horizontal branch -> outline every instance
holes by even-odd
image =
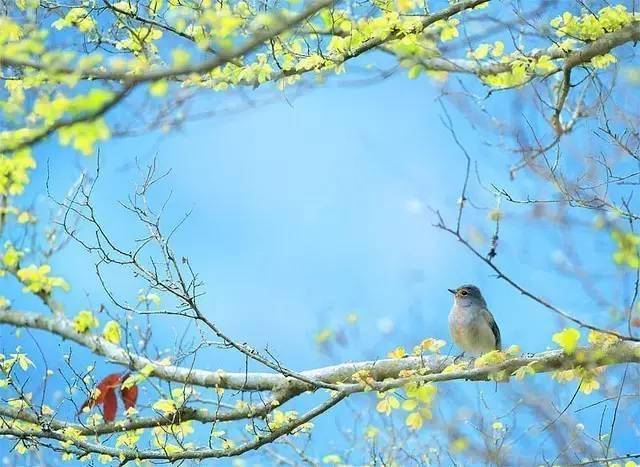
[[[421,375],[419,379],[425,381],[474,380],[486,380],[497,371],[513,372],[524,366],[534,365],[538,374],[586,364],[600,366],[640,362],[640,342],[621,341],[603,354],[597,349],[591,354],[588,348],[582,348],[573,355],[567,355],[561,350],[544,351],[530,356],[511,358],[498,365],[473,369],[470,359],[461,361],[471,367],[454,372],[442,373],[443,368],[453,363],[453,357],[441,355],[415,356],[399,359],[386,359],[345,363],[299,372],[309,378],[331,384],[338,384],[340,389],[352,392],[364,391],[368,388],[351,380],[354,374],[364,370],[372,380],[380,384],[376,389],[384,390],[406,384],[407,379],[399,376],[406,371],[419,371]],[[86,347],[95,354],[102,356],[113,362],[138,370],[150,364],[154,366],[152,375],[164,380],[205,387],[215,387],[248,391],[263,391],[302,392],[314,388],[302,382],[277,373],[255,372],[226,372],[222,370],[197,369],[168,365],[134,354],[95,335],[77,333],[69,320],[61,317],[51,317],[38,314],[13,310],[0,311],[0,323],[47,331]],[[579,360],[575,355],[582,355]]]
[[[222,371],[204,370],[168,365],[131,352],[120,346],[111,343],[97,335],[80,333],[76,332],[71,321],[61,316],[49,316],[36,313],[13,310],[0,310],[0,323],[9,324],[16,327],[22,327],[47,331],[64,339],[72,341],[86,348],[96,355],[104,357],[111,362],[125,366],[133,370],[140,370],[151,364],[154,368],[151,375],[164,380],[205,387],[217,387],[237,390],[256,391],[275,390],[284,380],[284,376],[276,373],[247,373],[243,372],[229,373]]]
[[[264,417],[296,395],[296,392],[283,392],[275,394],[270,400],[259,405],[247,404],[242,408],[231,410],[222,410],[218,409],[213,412],[203,408],[197,409],[185,406],[179,408],[173,413],[152,417],[134,417],[119,421],[92,425],[81,423],[72,423],[55,418],[55,415],[45,415],[38,413],[39,407],[22,408],[19,409],[0,405],[0,421],[4,421],[5,425],[11,426],[8,420],[17,420],[40,426],[46,426],[55,430],[74,429],[81,435],[99,435],[172,425],[176,425],[189,421],[196,421],[202,423],[218,423],[236,421],[244,419]]]
[[[565,60],[564,69],[570,69],[585,63],[598,56],[608,53],[615,48],[630,42],[636,42],[640,41],[640,21],[636,20],[630,24],[616,31],[605,34],[578,51],[570,53]]]
[[[608,53],[613,49],[627,43],[640,40],[640,21],[635,22],[614,32],[605,33],[602,37],[577,50],[567,52],[555,45],[545,49],[536,49],[529,53],[522,56],[515,56],[512,61],[488,63],[477,60],[440,57],[420,58],[419,63],[427,69],[433,71],[441,71],[453,73],[472,74],[479,76],[493,75],[512,70],[512,62],[523,59],[537,60],[543,56],[547,56],[551,59],[564,59],[564,63],[551,72],[547,72],[544,76],[549,76],[564,70],[568,70],[587,63],[595,57]],[[393,54],[393,50],[385,49],[389,53]]]
[[[53,430],[48,427],[43,428],[35,427],[20,428],[5,424],[0,424],[0,436],[11,436],[21,439],[28,439],[36,442],[47,439],[55,440],[69,445],[78,450],[80,454],[93,453],[111,456],[123,462],[129,460],[167,460],[224,458],[238,456],[272,442],[283,436],[291,433],[300,427],[328,410],[347,397],[348,393],[340,391],[332,395],[324,402],[305,413],[300,417],[262,436],[257,436],[253,440],[232,448],[226,449],[198,448],[186,449],[179,452],[170,452],[164,449],[150,450],[145,450],[134,448],[115,448],[100,443],[89,442],[84,438],[69,435],[64,432]]]

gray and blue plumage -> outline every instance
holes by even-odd
[[[449,329],[454,342],[465,353],[480,355],[493,350],[501,350],[501,338],[499,329],[478,287],[470,284],[453,289],[448,289],[454,296],[454,303],[449,314]]]

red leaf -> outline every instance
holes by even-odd
[[[138,389],[136,385],[121,389],[121,396],[126,410],[127,409],[135,407],[137,401],[138,393]]]
[[[115,419],[117,408],[117,399],[116,394],[114,388],[111,387],[106,390],[103,403],[103,417],[106,422],[111,422]]]
[[[104,403],[106,397],[112,397],[108,394],[112,393],[115,399],[115,389],[120,386],[122,379],[122,375],[118,373],[114,373],[107,376],[100,381],[96,387],[99,392],[95,398],[89,397],[83,404],[80,409],[79,413],[81,413],[86,406],[90,408]]]

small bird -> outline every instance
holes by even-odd
[[[501,340],[500,331],[478,287],[469,284],[453,289],[448,289],[454,296],[454,303],[448,316],[450,332],[454,342],[463,351],[460,356],[467,352],[474,355],[481,355],[493,350],[501,350]]]

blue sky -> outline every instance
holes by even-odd
[[[159,204],[171,188],[172,195],[166,216],[168,225],[189,210],[193,212],[175,237],[174,247],[180,256],[188,256],[206,286],[206,294],[200,302],[210,318],[230,336],[259,348],[269,347],[289,368],[306,369],[353,359],[384,357],[395,345],[410,347],[426,336],[449,339],[446,322],[452,299],[446,288],[473,282],[482,289],[502,331],[504,345],[519,344],[524,351],[541,351],[552,345],[550,336],[565,324],[493,276],[486,266],[471,256],[452,236],[431,226],[436,220],[428,207],[438,209],[453,226],[466,162],[442,123],[437,86],[423,79],[409,81],[400,75],[369,87],[322,87],[290,102],[282,100],[229,117],[223,116],[189,124],[179,133],[115,140],[100,146],[102,171],[95,198],[97,213],[116,237],[131,244],[141,229],[117,203],[127,197],[141,177],[130,163],[137,156],[144,164],[156,156],[161,169],[172,169],[155,199]],[[559,306],[601,324],[607,323],[602,311],[594,307],[575,282],[553,271],[552,264],[567,234],[527,219],[528,208],[502,203],[505,216],[497,261],[512,277]],[[524,174],[512,182],[507,175],[513,157],[486,146],[465,117],[445,101],[453,117],[455,130],[479,168],[484,184],[497,183],[519,196],[536,183]],[[53,262],[55,272],[69,279],[74,289],[63,299],[68,314],[106,301],[93,272],[92,260],[74,244]],[[96,158],[84,159],[49,142],[38,147],[39,164],[27,197],[48,205],[43,191],[48,158],[54,193],[61,197],[77,175],[79,165],[94,170]],[[469,210],[463,222],[465,235],[472,228],[488,237],[493,226],[486,216],[497,200],[479,187],[473,175],[469,195],[486,210]],[[313,341],[319,329],[343,327],[346,314],[358,313],[357,331],[350,331],[351,346],[326,354]],[[584,260],[607,261],[612,247],[605,234],[595,239],[588,227],[571,240],[583,246]],[[157,317],[156,345],[171,348],[185,322]],[[110,283],[120,296],[133,300],[139,286],[127,272],[112,272]],[[330,447],[336,415],[328,414],[320,424],[314,454],[323,455]],[[220,350],[199,363],[232,370],[242,370],[242,359]],[[472,411],[477,383],[452,383],[444,391],[469,391]],[[42,343],[57,352],[70,346],[39,334]],[[498,94],[490,104],[507,109],[507,100]],[[9,328],[1,329],[5,347],[13,343]],[[502,408],[501,394],[486,396]],[[582,213],[580,219],[590,223],[594,213]],[[16,303],[27,308],[36,306],[33,302]],[[92,361],[79,353],[80,363]],[[542,375],[540,388],[549,387]]]
[[[192,214],[176,237],[175,250],[191,259],[207,285],[206,305],[223,329],[248,341],[277,347],[286,335],[286,345],[278,351],[303,359],[298,365],[307,366],[315,362],[310,338],[321,325],[356,310],[365,324],[388,316],[400,325],[403,313],[418,302],[431,327],[425,333],[446,337],[446,318],[451,298],[446,288],[471,281],[480,285],[500,316],[500,302],[506,298],[532,307],[520,297],[492,297],[510,290],[490,277],[487,269],[461,250],[451,236],[432,227],[435,220],[428,206],[441,210],[453,224],[465,168],[464,157],[440,122],[441,111],[433,85],[399,78],[361,89],[322,88],[289,104],[285,102],[262,107],[229,119],[223,118],[190,124],[182,133],[170,135],[157,144],[153,138],[115,141],[101,147],[103,178],[97,189],[105,225],[116,221],[128,223],[130,218],[115,202],[126,198],[141,177],[134,168],[123,170],[123,164],[135,156],[144,161],[156,153],[161,167],[172,171],[157,199],[162,201],[169,186],[172,192],[167,225],[190,209]],[[473,157],[479,159],[484,175],[505,178],[499,171],[509,164],[496,164],[485,150]],[[489,234],[492,226],[483,211],[478,227]],[[464,133],[468,147],[478,145],[474,133]],[[508,314],[501,321],[507,339],[510,320]],[[495,200],[480,193],[486,206],[493,207]],[[126,238],[127,229],[119,229],[114,234]],[[458,119],[456,126],[465,131],[466,124]],[[288,327],[272,326],[287,321]],[[309,352],[299,352],[300,347],[309,347]],[[71,158],[61,164],[77,163]],[[133,224],[131,234],[140,232]]]

